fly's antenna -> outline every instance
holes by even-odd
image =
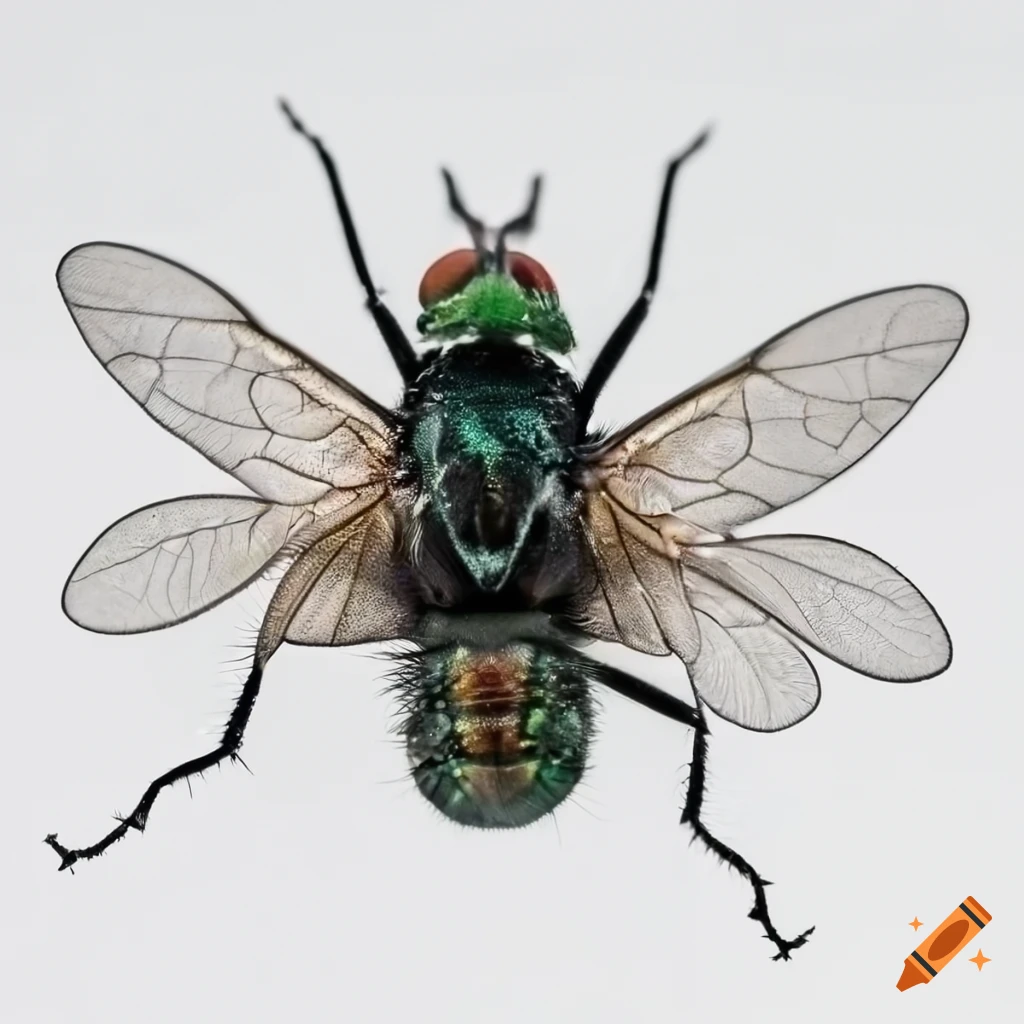
[[[450,211],[467,227],[477,253],[483,256],[487,251],[486,241],[487,233],[487,227],[481,220],[470,213],[463,200],[453,176],[447,168],[442,168],[441,173],[445,183]]]
[[[498,229],[495,246],[495,256],[499,266],[504,264],[506,237],[511,234],[529,234],[535,226],[536,216],[542,185],[542,179],[540,175],[536,175],[532,178],[529,198],[525,210],[516,216],[507,221]]]
[[[489,230],[482,220],[469,212],[452,174],[447,168],[442,168],[441,173],[445,184],[450,211],[468,228],[474,247],[482,261],[502,267],[504,263],[507,236],[511,234],[530,233],[535,225],[542,183],[541,175],[535,175],[531,181],[530,192],[525,209],[493,231]],[[493,251],[488,247],[487,242],[491,233],[495,239]]]

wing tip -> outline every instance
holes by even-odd
[[[59,261],[56,270],[55,275],[59,285],[65,272],[67,265],[82,253],[88,250],[107,248],[126,250],[144,253],[145,251],[129,245],[103,240],[96,240],[78,244],[66,251]]]
[[[78,581],[69,578],[61,595],[61,608],[65,616],[75,625],[89,632],[101,635],[124,635],[132,632],[123,628],[118,628],[103,622],[101,618],[90,619],[87,615],[92,602],[78,602],[69,593],[72,585]]]
[[[959,329],[958,346],[966,334],[970,320],[969,306],[963,296],[956,290],[948,286],[932,284],[920,284],[912,287],[936,292],[953,299],[959,307],[963,322]]]
[[[953,647],[952,640],[941,619],[927,600],[921,595],[928,604],[938,628],[938,634],[935,639],[941,642],[941,647],[931,654],[925,657],[931,660],[937,655],[941,658],[941,662],[936,662],[934,667],[929,667],[924,673],[884,681],[911,683],[923,682],[937,677],[949,669],[953,660]]]

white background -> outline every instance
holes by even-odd
[[[1011,3],[667,3],[435,3],[147,4],[98,2],[9,8],[0,42],[3,362],[3,724],[0,728],[0,1017],[12,1021],[680,1021],[1006,1021],[1021,1000],[1021,543],[1019,538],[1024,156],[1020,13]],[[899,565],[938,607],[955,641],[953,668],[936,680],[906,687],[865,680],[816,656],[825,694],[814,717],[783,735],[757,736],[714,722],[708,820],[768,877],[775,921],[784,935],[818,926],[791,963],[775,963],[748,911],[750,888],[704,853],[677,822],[690,746],[687,732],[608,695],[592,775],[555,819],[512,835],[463,832],[441,820],[410,787],[379,680],[384,664],[359,652],[284,649],[271,664],[243,751],[255,777],[234,766],[160,797],[147,830],[69,875],[40,840],[53,829],[70,845],[95,841],[158,772],[208,748],[238,686],[228,662],[261,612],[256,594],[171,631],[129,638],[91,636],[64,619],[58,601],[65,575],[97,532],[135,506],[178,494],[231,489],[231,481],[135,409],[83,346],[52,280],[59,256],[75,243],[101,238],[139,244],[194,266],[233,292],[265,322],[388,404],[399,397],[398,379],[360,301],[318,165],[273,105],[285,93],[337,153],[375,276],[411,332],[419,274],[438,253],[465,241],[443,210],[438,164],[454,167],[473,206],[498,219],[519,206],[531,171],[548,172],[540,230],[529,248],[551,268],[577,330],[584,369],[641,282],[664,160],[710,119],[716,136],[680,179],[657,306],[598,408],[603,420],[624,423],[811,311],[866,290],[921,281],[954,286],[968,299],[972,324],[960,355],[903,426],[857,469],[766,523],[765,531],[808,531],[851,539]],[[970,893],[995,920],[933,983],[899,995],[894,986],[908,952]],[[619,662],[682,694],[679,663],[615,654]],[[980,947],[992,960],[980,974],[967,959]]]

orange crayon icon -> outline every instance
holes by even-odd
[[[904,991],[920,983],[927,983],[972,940],[975,935],[991,921],[992,917],[974,898],[969,896],[916,948],[906,960],[903,972],[897,983],[898,990]]]

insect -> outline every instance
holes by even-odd
[[[268,660],[282,643],[339,646],[373,641],[408,640],[395,672],[404,734],[416,786],[445,816],[469,826],[511,827],[537,820],[567,797],[585,770],[593,722],[592,685],[603,685],[694,729],[694,750],[682,819],[708,848],[748,879],[755,897],[752,912],[784,960],[814,929],[785,940],[771,923],[761,874],[707,829],[701,817],[709,733],[706,709],[750,731],[781,731],[809,716],[819,701],[819,679],[804,646],[873,678],[907,682],[933,677],[951,662],[950,638],[932,606],[897,569],[857,546],[819,536],[736,537],[735,529],[810,493],[857,462],[901,420],[954,356],[969,322],[963,299],[945,288],[922,285],[884,290],[835,305],[783,331],[735,363],[609,437],[590,429],[594,402],[643,322],[656,291],[672,191],[678,170],[706,140],[705,132],[667,166],[645,284],[581,382],[563,363],[576,344],[551,274],[531,256],[508,247],[508,237],[533,228],[541,182],[537,178],[524,212],[492,231],[468,211],[451,175],[444,171],[450,209],[468,227],[474,246],[441,256],[423,275],[418,343],[409,341],[372,282],[334,161],[284,104],[292,127],[312,143],[327,174],[366,304],[406,384],[401,406],[389,411],[269,331],[227,293],[177,263],[132,247],[97,242],[71,249],[57,269],[59,289],[86,343],[109,373],[148,414],[254,492],[172,499],[133,512],[102,533],[74,568],[64,590],[63,609],[76,624],[102,633],[132,633],[163,628],[199,615],[270,572],[280,576],[259,630],[249,674],[216,748],[157,777],[131,813],[94,845],[72,849],[47,836],[64,869],[104,852],[131,829],[143,831],[159,791],[227,759],[236,760]],[[596,638],[683,661],[695,695],[689,703],[586,655],[584,642]]]

